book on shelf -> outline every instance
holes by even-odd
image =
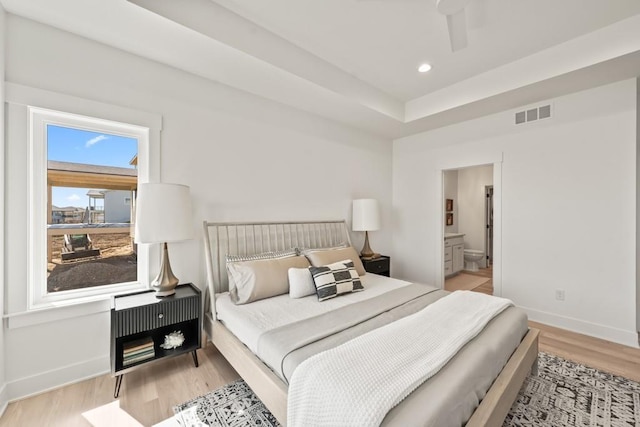
[[[139,362],[152,359],[155,357],[155,353],[152,349],[147,352],[140,354],[128,357],[124,357],[123,360],[123,366],[126,366]]]
[[[146,349],[154,346],[153,338],[149,337],[144,338],[128,342],[123,344],[123,352],[128,353],[143,349]]]
[[[139,362],[155,358],[154,340],[150,337],[146,337],[141,339],[128,342],[123,344],[123,366],[127,366]]]

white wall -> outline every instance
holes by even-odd
[[[391,254],[391,142],[227,87],[37,23],[8,15],[7,81],[93,100],[161,114],[163,119],[161,146],[161,179],[191,186],[194,205],[194,231],[200,237],[202,220],[300,220],[349,218],[352,198],[377,198],[381,206],[383,225],[381,230],[371,234],[372,246],[384,254]],[[13,398],[107,371],[109,342],[109,312],[104,311],[6,330],[7,358],[7,378]],[[202,244],[200,238],[189,242],[170,245],[173,272],[184,282],[194,282],[203,289],[205,282]],[[17,319],[31,317],[18,315],[25,310],[26,278],[23,242],[8,241],[17,248],[9,264],[12,280],[7,291],[7,310]],[[11,181],[9,208],[17,235],[26,236],[26,221],[19,216],[26,208],[26,187],[24,181]],[[26,142],[8,139],[10,161],[28,170],[22,147]],[[354,233],[354,246],[362,246],[363,233]]]
[[[0,210],[0,306],[4,314],[5,272],[5,238],[4,234],[5,224],[5,204],[4,193],[5,183],[4,174],[5,166],[4,111],[5,89],[4,91],[5,55],[5,12],[1,4],[0,7],[0,119],[0,159],[0,206],[3,206]],[[5,380],[5,348],[4,329],[4,320],[3,325],[0,329],[0,417],[6,408],[8,397]]]
[[[472,249],[485,251],[486,231],[485,194],[485,186],[493,184],[493,165],[480,166],[465,168],[458,170],[458,207],[457,211],[458,231],[465,234],[464,239],[465,249]],[[486,267],[486,258],[484,258],[478,263],[482,267]]]
[[[445,225],[445,233],[454,233],[458,232],[459,225],[458,216],[458,170],[448,170],[443,172],[443,191],[444,195],[443,202],[443,208],[446,213],[446,199],[453,199],[453,206],[454,220],[453,225]]]
[[[496,237],[496,245],[501,245],[502,295],[527,309],[530,318],[630,345],[637,345],[635,330],[636,206],[636,79],[553,99],[553,118],[517,126],[513,124],[514,110],[400,139],[394,142],[393,188],[394,236],[393,242],[394,272],[400,278],[429,283],[440,279],[442,245],[438,244],[441,198],[441,170],[462,165],[494,163],[501,179],[493,185],[502,193],[494,195],[501,201],[501,236]],[[566,301],[555,301],[555,289],[565,289]]]

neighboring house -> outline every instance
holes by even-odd
[[[131,223],[131,213],[132,193],[131,191],[117,190],[104,190],[104,223]]]
[[[89,198],[89,213],[90,217],[88,220],[89,223],[104,223],[104,190],[99,190],[91,189],[86,194]]]
[[[82,222],[85,209],[83,208],[70,206],[68,207],[62,207],[52,206],[52,216],[51,223],[53,224],[74,223],[78,223]]]
[[[90,209],[92,212],[92,223],[130,223],[132,218],[131,209],[133,192],[125,190],[91,190],[86,193],[90,199]],[[96,203],[97,200],[102,200],[102,207]]]

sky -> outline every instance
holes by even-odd
[[[96,165],[132,168],[129,162],[137,152],[137,140],[133,138],[52,125],[47,125],[47,138],[48,160],[61,161]],[[86,207],[88,203],[87,188],[75,188],[53,187],[52,192],[52,205],[59,207],[73,206]],[[98,206],[102,206],[102,201],[98,201]]]

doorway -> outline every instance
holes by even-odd
[[[444,215],[443,220],[443,273],[445,290],[471,290],[494,295],[494,179],[495,173],[493,164],[486,165],[478,165],[442,171],[443,182],[442,203]],[[464,258],[463,263],[456,263],[456,254]]]

